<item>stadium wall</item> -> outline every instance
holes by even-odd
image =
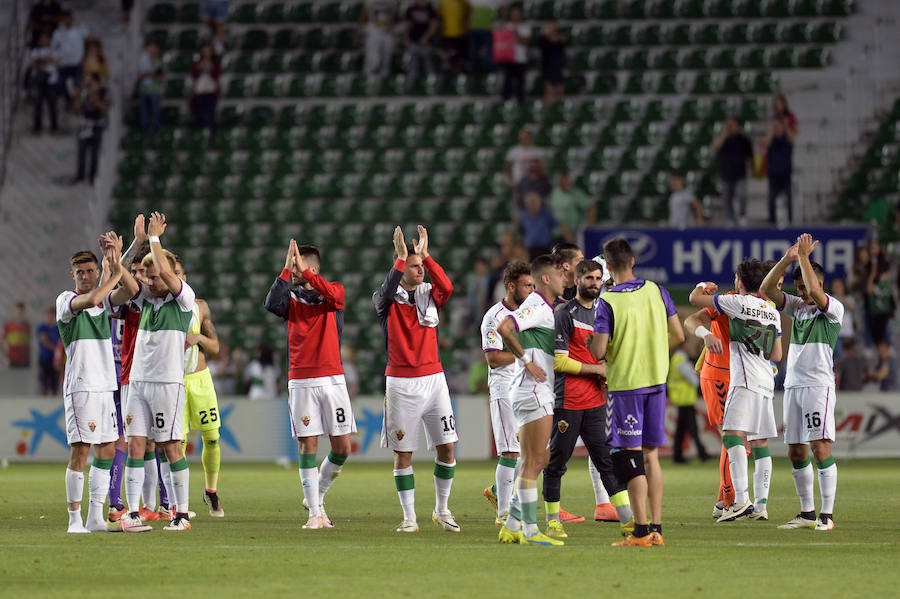
[[[292,461],[296,459],[296,443],[291,437],[287,406],[284,400],[249,401],[244,398],[228,397],[219,399],[222,426],[221,433],[222,461]],[[837,432],[834,454],[840,458],[900,457],[900,409],[892,393],[840,393],[835,413]],[[7,461],[66,461],[68,454],[65,436],[65,419],[61,402],[34,397],[0,399],[0,459]],[[490,458],[494,456],[487,397],[481,396],[456,396],[453,400],[460,440],[457,456],[461,460]],[[374,461],[391,461],[391,453],[380,445],[383,398],[363,395],[353,401],[358,430],[353,436],[353,460]],[[713,427],[707,424],[704,406],[699,401],[696,406],[702,441],[712,453],[717,454],[718,438]],[[194,432],[188,438],[188,458],[199,460],[201,447],[198,433]],[[676,418],[675,409],[670,406],[666,426],[669,439],[673,436]],[[778,439],[770,443],[773,455],[786,456],[786,446]],[[781,422],[781,395],[777,394],[774,402],[776,421]],[[692,443],[684,455],[694,456]],[[663,450],[663,456],[672,454],[669,446]],[[425,450],[423,433],[420,449]]]

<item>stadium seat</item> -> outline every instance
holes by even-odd
[[[201,22],[201,12],[199,3],[193,2],[187,2],[182,5],[178,15],[178,22],[183,23],[196,24]]]
[[[176,19],[177,14],[175,6],[173,4],[165,3],[159,3],[152,5],[148,12],[147,18],[150,23],[161,24],[173,23]]]

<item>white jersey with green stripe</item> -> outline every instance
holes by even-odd
[[[517,359],[513,364],[515,369],[512,376],[510,387],[511,396],[522,391],[539,391],[554,398],[554,374],[553,365],[555,342],[555,324],[552,304],[539,291],[533,291],[515,311],[508,315],[516,325],[519,341],[524,351],[546,374],[546,380],[541,383],[536,382]]]
[[[729,316],[730,348],[730,387],[743,387],[760,394],[771,396],[774,391],[774,374],[769,361],[775,344],[781,336],[781,321],[780,316],[774,306],[763,298],[753,295],[732,295],[713,295],[715,309],[720,313]]]
[[[178,294],[169,293],[163,297],[154,297],[147,286],[142,284],[140,293],[134,302],[141,307],[141,318],[135,344],[132,367],[129,379],[131,382],[184,383],[184,357],[186,333],[189,329],[195,303],[195,292],[186,282],[182,282],[182,287]]]
[[[118,390],[111,338],[110,315],[114,310],[110,302],[110,293],[106,296],[100,306],[94,306],[77,312],[72,309],[72,301],[79,295],[72,291],[65,291],[58,296],[56,302],[56,318],[61,340],[64,345],[67,359],[63,387],[66,396],[76,392],[108,392]]]
[[[200,347],[198,343],[186,348],[184,352],[184,372],[186,375],[195,372],[199,363]],[[201,329],[200,312],[199,304],[195,301],[188,330],[188,333],[199,334]]]
[[[784,388],[807,387],[829,387],[834,385],[833,351],[838,339],[845,308],[835,297],[828,295],[826,307],[823,311],[814,303],[808,304],[799,297],[784,293],[785,302],[782,311],[793,319]]]

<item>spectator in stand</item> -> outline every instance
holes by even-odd
[[[673,440],[673,463],[687,463],[684,453],[685,437],[689,436],[694,442],[697,448],[698,456],[703,463],[711,457],[700,439],[698,427],[696,420],[696,405],[700,383],[700,378],[694,367],[696,356],[689,358],[684,343],[672,352],[667,380],[667,392],[670,403],[677,408],[677,422]]]
[[[898,381],[896,363],[892,350],[887,340],[881,340],[876,343],[877,359],[875,367],[869,371],[868,378],[871,382],[876,383],[879,391],[897,391],[900,387]]]
[[[788,131],[792,132],[793,136],[796,137],[798,130],[798,122],[796,117],[789,109],[786,97],[784,94],[779,93],[775,97],[773,104],[773,118],[783,120]]]
[[[231,359],[231,353],[230,348],[227,344],[220,340],[219,349],[219,354],[210,357],[207,362],[212,376],[214,380],[214,385],[220,395],[234,395],[237,391],[237,381],[241,378],[235,376],[235,369]]]
[[[473,322],[486,311],[492,298],[492,274],[488,260],[482,256],[476,256],[472,270],[467,274],[464,287],[467,292],[467,313],[468,321]]]
[[[60,341],[60,336],[56,320],[56,312],[55,307],[49,307],[45,313],[45,320],[36,329],[36,335],[38,342],[39,387],[41,395],[54,396],[59,393],[59,373],[54,362],[55,351]]]
[[[530,193],[525,196],[525,209],[518,213],[518,225],[524,244],[529,254],[529,260],[532,260],[538,256],[549,253],[554,242],[554,234],[558,228],[565,240],[572,240],[567,228],[558,221],[552,213],[543,206],[543,201],[540,195],[536,193]]]
[[[507,184],[514,192],[517,184],[527,173],[531,160],[536,159],[543,159],[545,155],[545,151],[541,148],[535,146],[533,140],[533,135],[531,131],[528,127],[523,127],[519,133],[519,144],[509,149],[506,155],[505,162],[505,172]]]
[[[581,229],[593,227],[597,220],[596,205],[592,198],[580,188],[574,187],[569,172],[563,171],[558,176],[557,185],[553,190],[548,201],[548,208],[572,234],[577,234]]]
[[[516,203],[516,209],[521,210],[523,206],[523,198],[531,193],[536,193],[541,197],[541,201],[545,203],[553,188],[542,160],[538,158],[530,160],[526,176],[520,179],[516,185],[514,196]]]
[[[59,3],[55,0],[40,0],[32,6],[26,26],[26,38],[30,35],[28,42],[30,48],[37,47],[41,35],[46,34],[48,38],[52,36],[60,20],[62,13],[62,9]]]
[[[492,33],[495,15],[501,0],[469,0],[470,7],[468,29],[468,54],[473,75],[477,77],[484,75],[493,71],[493,44]]]
[[[777,218],[776,199],[782,192],[787,198],[788,224],[793,223],[792,194],[792,154],[796,132],[788,128],[785,117],[776,117],[773,121],[764,142],[767,154],[767,174],[769,187],[768,204],[769,222],[772,226],[777,225]]]
[[[261,344],[258,348],[256,358],[248,364],[245,373],[245,380],[248,390],[248,399],[254,400],[259,399],[277,399],[277,383],[280,371],[274,362],[274,354],[271,348],[265,344]]]
[[[868,367],[865,357],[857,350],[855,338],[846,337],[840,340],[842,356],[835,362],[835,382],[837,390],[848,391],[862,391],[868,376]]]
[[[36,97],[33,112],[33,122],[32,135],[41,135],[43,124],[43,105],[47,105],[50,121],[51,133],[58,133],[58,127],[56,99],[59,79],[58,74],[59,59],[50,45],[50,36],[45,33],[41,33],[38,39],[38,45],[29,52],[28,61],[28,67],[31,73],[32,85]]]
[[[466,0],[439,0],[438,9],[442,27],[441,31],[442,39],[442,46],[446,54],[448,62],[453,73],[458,74],[462,72],[465,64],[467,45],[467,25],[469,17],[469,6]]]
[[[138,68],[138,77],[140,112],[140,123],[143,130],[155,133],[161,130],[160,110],[163,93],[163,85],[166,78],[166,73],[159,55],[159,47],[155,41],[150,40],[146,43],[145,48],[140,57]]]
[[[668,182],[671,193],[668,201],[669,205],[669,225],[670,229],[682,230],[704,226],[705,222],[702,211],[702,205],[691,190],[685,188],[683,177],[680,172],[672,171],[669,175]]]
[[[31,350],[30,346],[31,334],[31,326],[26,317],[25,304],[18,301],[15,305],[14,315],[4,324],[0,346],[2,346],[3,354],[9,366],[15,368],[28,368],[30,363]]]
[[[83,77],[88,77],[92,75],[97,75],[105,86],[108,83],[109,75],[109,69],[103,53],[102,45],[99,40],[92,38],[88,38],[85,47],[85,55],[82,64],[82,73]]]
[[[394,30],[398,15],[398,6],[396,0],[374,0],[366,3],[360,14],[359,27],[364,30],[365,37],[364,60],[364,74],[369,75],[377,75],[384,77],[389,74],[391,67],[391,58],[395,42],[394,35]]]
[[[216,110],[220,89],[219,81],[221,73],[221,64],[214,52],[211,44],[206,43],[201,46],[199,55],[192,66],[191,75],[192,79],[191,98],[190,103],[194,112],[197,126],[202,129],[207,127],[210,131],[210,140],[214,139],[216,132]]]
[[[83,121],[81,129],[78,134],[77,174],[72,183],[76,184],[85,181],[86,171],[86,161],[89,154],[91,163],[87,176],[88,183],[93,185],[98,169],[99,153],[106,121],[106,112],[109,106],[108,92],[98,75],[94,74],[85,78],[81,97],[78,103]]]
[[[528,26],[521,22],[522,16],[522,8],[518,5],[513,5],[509,10],[509,21],[507,26],[514,31],[516,40],[515,45],[515,60],[504,64],[503,99],[509,100],[515,95],[520,105],[525,102],[525,83],[528,58],[527,47],[530,42],[530,30]]]
[[[345,343],[341,345],[341,361],[344,368],[344,377],[349,397],[352,402],[359,393],[360,389],[360,379],[359,370],[356,364],[357,351],[354,346]]]
[[[840,302],[844,307],[844,312],[840,330],[838,334],[838,342],[835,347],[834,356],[836,359],[842,356],[843,350],[843,341],[847,339],[855,339],[856,335],[856,325],[855,321],[856,313],[856,300],[848,294],[847,286],[843,278],[835,278],[831,284],[831,295]]]
[[[405,20],[405,45],[407,49],[409,64],[407,87],[411,88],[423,69],[427,75],[431,75],[435,72],[431,45],[432,39],[439,26],[440,22],[435,11],[427,0],[415,0],[406,11]]]
[[[72,11],[67,10],[62,13],[62,24],[55,30],[51,39],[51,47],[59,58],[59,91],[65,99],[67,109],[71,111],[74,107],[74,99],[80,92],[79,88],[82,80],[82,62],[85,51],[85,44],[88,34],[86,27],[75,23]],[[72,91],[69,90],[68,82],[72,81]]]
[[[542,71],[542,76],[544,88],[544,110],[549,109],[553,103],[564,99],[564,86],[565,82],[564,71],[566,60],[566,47],[568,39],[566,35],[560,31],[556,21],[549,21],[545,26],[544,32],[539,41],[539,46],[541,51]]]
[[[742,133],[737,118],[732,116],[726,119],[722,133],[712,143],[712,147],[719,155],[719,174],[724,188],[723,199],[727,224],[731,226],[736,224],[742,227],[746,226],[747,192],[747,177],[748,169],[752,168],[753,150],[751,142],[747,136]],[[739,218],[736,218],[735,207],[739,213]]]
[[[226,28],[225,24],[228,16],[229,4],[228,0],[204,0],[202,8],[203,19],[209,28],[215,54],[221,56],[224,52],[224,47]]]
[[[890,265],[878,241],[872,238],[868,245],[868,253],[869,261],[865,277],[864,292],[866,324],[871,341],[877,346],[882,342],[889,343],[888,333],[890,320],[895,310],[895,303],[890,275]]]
[[[130,20],[130,15],[134,5],[134,0],[121,0],[121,21],[124,23],[128,23]]]

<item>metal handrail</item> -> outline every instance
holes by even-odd
[[[20,94],[22,69],[25,50],[24,28],[28,13],[27,0],[12,0],[7,34],[5,42],[5,51],[0,62],[0,190],[5,180],[7,159],[13,131],[13,121]]]

